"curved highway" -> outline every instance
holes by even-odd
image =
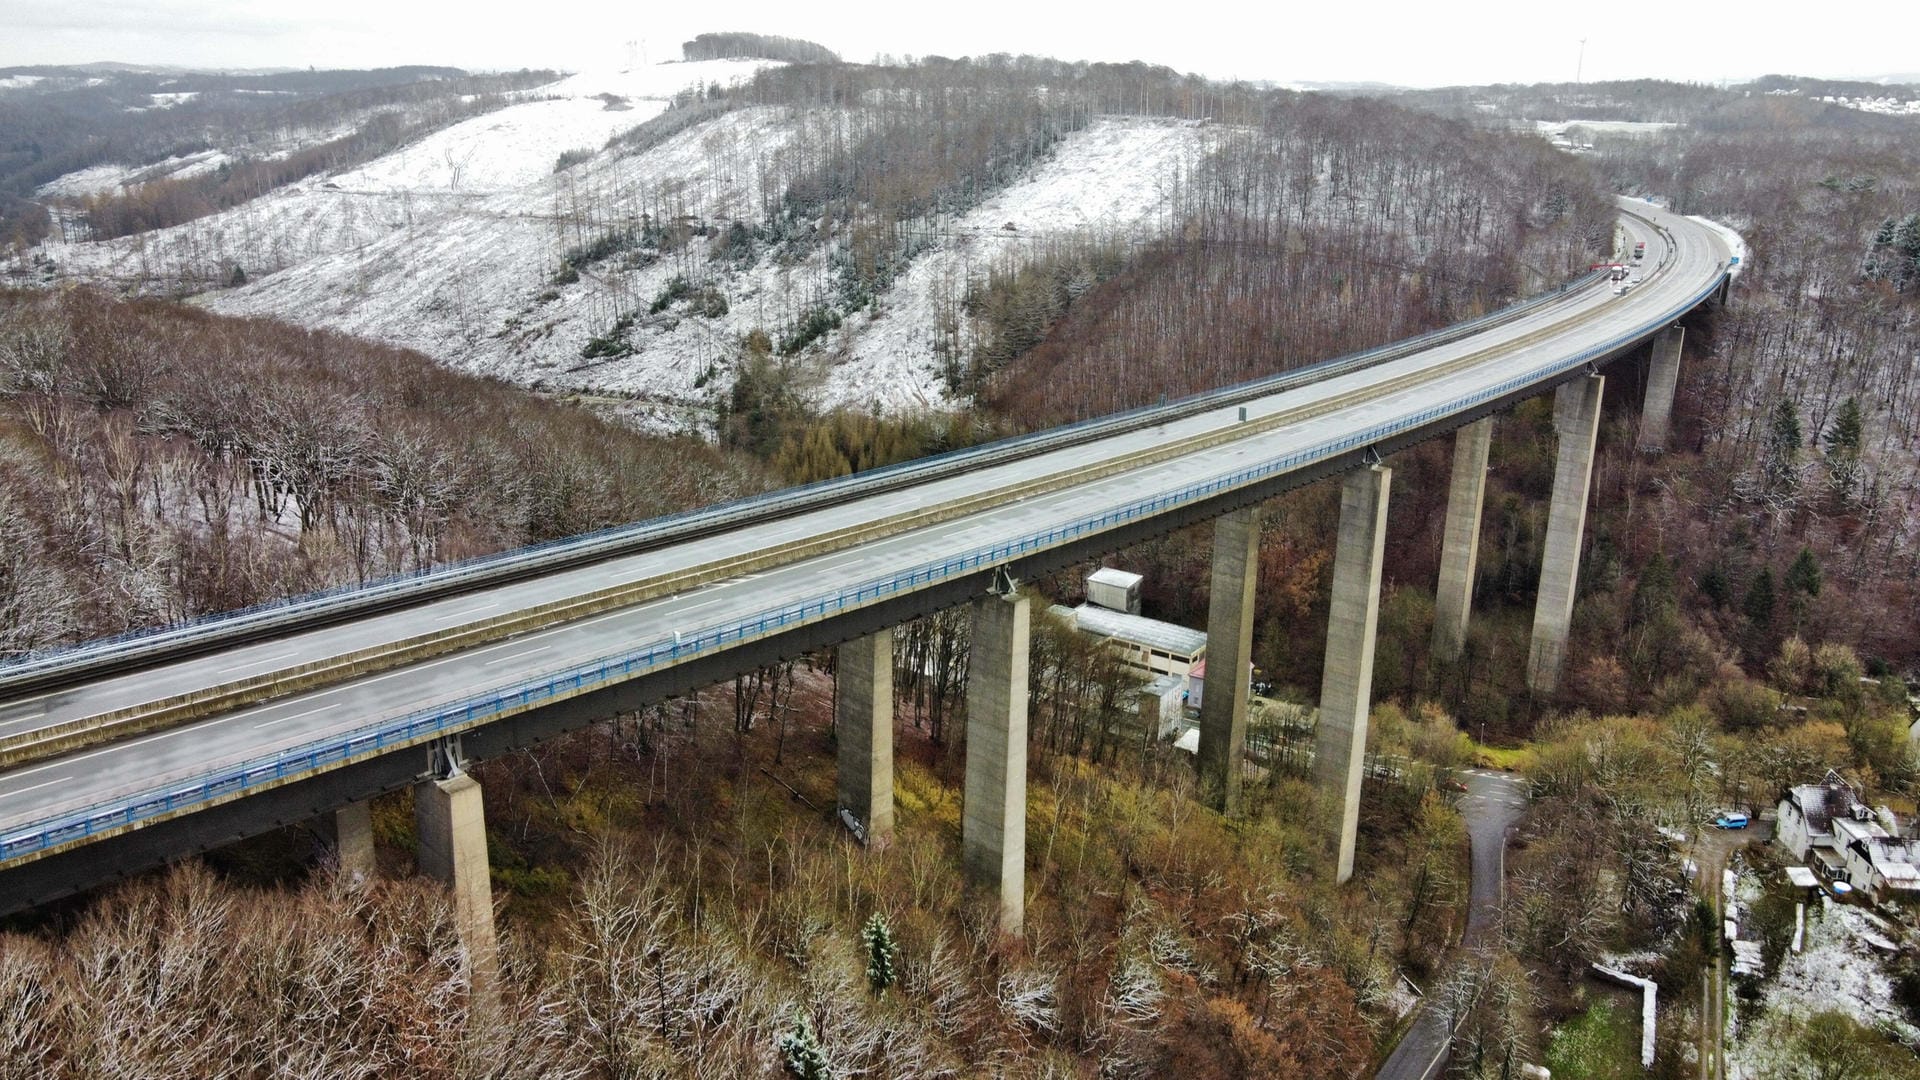
[[[186,661],[0,703],[0,740],[31,740],[38,731],[86,728],[98,719],[188,698],[212,698],[205,717],[60,756],[33,758],[0,774],[0,871],[89,839],[67,827],[76,813],[127,807],[125,827],[162,820],[230,796],[208,792],[161,807],[156,799],[224,770],[344,739],[394,719],[439,710],[431,733],[421,726],[346,748],[337,762],[484,725],[548,699],[499,703],[501,691],[525,686],[587,686],[580,665],[625,656],[591,676],[602,686],[643,670],[656,671],[888,598],[908,598],[961,572],[983,571],[1073,538],[1092,543],[1139,520],[1166,518],[1176,509],[1349,462],[1355,453],[1430,437],[1627,352],[1710,295],[1724,275],[1728,252],[1709,230],[1650,207],[1632,203],[1627,232],[1648,245],[1643,277],[1625,296],[1595,287],[1478,333],[1415,354],[1248,401],[654,550],[262,642],[221,649]],[[331,663],[331,658],[389,652],[400,642],[424,642],[418,660],[399,666]],[[301,770],[288,764],[268,782],[287,783]],[[298,681],[312,687],[260,701]],[[467,722],[448,712],[467,702]],[[308,771],[333,768],[315,756]]]

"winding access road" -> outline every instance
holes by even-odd
[[[1468,830],[1471,852],[1471,874],[1468,915],[1460,951],[1466,953],[1497,944],[1504,894],[1504,859],[1508,833],[1525,809],[1527,798],[1525,783],[1510,774],[1476,769],[1463,773],[1468,790],[1458,804]],[[1439,1074],[1446,1061],[1451,1038],[1449,1020],[1438,1009],[1422,1006],[1412,1025],[1377,1073],[1376,1080],[1427,1080]]]

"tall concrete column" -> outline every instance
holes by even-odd
[[[336,856],[339,872],[348,879],[371,880],[377,871],[371,819],[371,800],[350,803],[331,814]]]
[[[1651,346],[1651,357],[1637,444],[1638,448],[1645,451],[1663,451],[1668,443],[1672,409],[1677,383],[1684,332],[1683,326],[1668,326],[1657,335]]]
[[[1432,647],[1433,657],[1442,662],[1458,661],[1463,651],[1468,629],[1474,585],[1493,420],[1489,416],[1456,431],[1448,504],[1443,529],[1443,544],[1436,595]]]
[[[1027,597],[1013,595],[985,597],[973,603],[968,681],[962,848],[964,870],[970,880],[997,890],[1000,928],[1010,934],[1021,934],[1024,921],[1024,876],[1030,615]]]
[[[1598,374],[1563,384],[1556,393],[1555,416],[1558,450],[1528,664],[1528,686],[1536,694],[1550,694],[1557,686],[1563,664],[1576,588],[1604,381]]]
[[[1323,790],[1338,791],[1341,796],[1340,830],[1336,860],[1336,881],[1345,882],[1352,876],[1374,660],[1380,583],[1391,469],[1377,465],[1347,474],[1342,486],[1341,513],[1334,564],[1328,631],[1319,714],[1315,737],[1315,774]]]
[[[1241,813],[1241,773],[1249,695],[1248,679],[1261,521],[1259,506],[1237,510],[1216,519],[1208,622],[1207,671],[1201,708],[1198,760],[1202,798],[1208,806],[1231,816]]]
[[[420,782],[414,786],[415,810],[418,839],[417,865],[420,872],[447,885],[453,895],[457,932],[468,953],[470,978],[476,995],[489,998],[497,984],[497,955],[482,795],[478,782],[462,772],[444,779]]]
[[[835,732],[838,745],[838,805],[842,818],[869,847],[880,850],[890,844],[894,818],[892,633],[890,629],[841,645],[837,651]]]

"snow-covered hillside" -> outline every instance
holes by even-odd
[[[318,257],[362,247],[399,230],[412,229],[492,195],[525,189],[549,177],[561,152],[582,149],[598,150],[609,139],[659,114],[673,95],[689,86],[734,82],[767,65],[763,60],[659,65],[641,72],[574,77],[520,94],[523,101],[444,129],[408,147],[347,172],[305,180],[225,212],[174,227],[103,243],[50,243],[43,252],[66,277],[162,290],[227,281],[236,266],[257,278]],[[155,176],[155,167],[128,171],[106,166],[56,179],[42,193],[73,195],[106,192]],[[218,161],[183,160],[160,175],[183,176],[217,167]]]
[[[1423,198],[1431,184],[1484,187],[1490,179],[1435,152],[1419,185],[1400,169],[1353,174],[1297,138],[1270,148],[1256,129],[1207,121],[1080,113],[1074,123],[1041,127],[988,151],[946,189],[925,179],[979,149],[994,126],[948,121],[963,138],[913,166],[882,108],[842,106],[829,94],[771,106],[709,96],[669,109],[682,91],[744,81],[770,62],[734,59],[582,74],[511,95],[511,103],[347,171],[312,176],[228,211],[182,225],[106,242],[53,241],[30,254],[35,275],[112,283],[128,290],[189,294],[221,314],[271,316],[418,349],[452,367],[544,390],[620,398],[625,415],[659,427],[701,429],[734,384],[749,339],[762,332],[779,354],[781,385],[814,405],[899,410],[948,405],[948,372],[979,340],[965,302],[971,286],[1063,244],[1127,245],[1163,236],[1195,212],[1195,191],[1225,192],[1209,178],[1224,148],[1300,162],[1260,197],[1261,213],[1285,205],[1286,226],[1353,218],[1358,204],[1377,198],[1371,217],[1398,229],[1416,259],[1444,242],[1454,252],[1472,251],[1484,231]],[[889,207],[870,222],[819,208],[873,175],[847,163],[858,153],[887,153]],[[69,191],[108,178],[65,177]]]
[[[1768,983],[1763,1011],[1750,1030],[1739,1031],[1728,1056],[1729,1075],[1740,1080],[1759,1080],[1800,1074],[1802,1050],[1792,1036],[1798,1024],[1819,1011],[1839,1011],[1867,1027],[1883,1030],[1909,1045],[1920,1039],[1920,1031],[1909,1024],[1895,999],[1890,979],[1870,940],[1887,940],[1875,927],[1876,918],[1857,909],[1835,905],[1824,897],[1820,907],[1808,912],[1806,951],[1784,956],[1780,973]]]
[[[807,118],[779,109],[743,109],[698,124],[639,155],[602,154],[567,171],[450,208],[440,199],[426,219],[300,262],[240,289],[210,294],[207,305],[223,313],[275,315],[420,349],[457,367],[537,387],[631,396],[663,426],[676,426],[689,407],[701,411],[731,382],[736,342],[755,328],[773,333],[799,319],[816,300],[828,272],[818,252],[795,264],[766,251],[746,266],[723,261],[698,241],[670,253],[629,254],[584,267],[577,283],[555,280],[564,253],[595,239],[591,219],[615,206],[650,220],[692,220],[708,226],[757,221],[784,148]],[[1168,180],[1203,151],[1203,125],[1106,119],[1067,140],[1050,160],[951,224],[869,311],[850,319],[815,361],[809,385],[818,404],[907,408],[945,403],[933,346],[940,318],[955,312],[971,275],[1053,236],[1091,233],[1130,236],[1156,231],[1169,207]],[[643,315],[624,331],[632,355],[585,358],[582,350],[625,312],[646,312],[675,278],[713,282],[727,300],[724,313],[694,314],[672,308]],[[408,175],[400,154],[361,169],[362,174]],[[598,94],[620,90],[604,78],[576,77],[563,84]],[[433,154],[414,151],[409,158],[429,166],[414,179],[435,179]],[[495,160],[484,183],[498,186],[513,166]],[[399,187],[421,197],[431,189]]]

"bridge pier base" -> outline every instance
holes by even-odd
[[[461,771],[443,779],[422,781],[414,786],[415,811],[418,840],[417,866],[420,872],[445,884],[452,893],[457,931],[467,953],[470,979],[476,998],[489,998],[497,984],[497,955],[481,784]]]
[[[342,806],[323,819],[330,823],[336,863],[340,874],[349,880],[366,881],[373,879],[377,871],[371,819],[371,800],[363,800]]]
[[[1435,659],[1444,663],[1458,662],[1463,652],[1470,618],[1492,430],[1492,417],[1486,417],[1456,431],[1448,504],[1443,526],[1443,543],[1435,603],[1432,651]]]
[[[1012,594],[985,597],[973,602],[969,661],[962,841],[963,866],[969,879],[997,891],[1000,930],[1015,935],[1023,933],[1030,605],[1027,597]]]
[[[883,851],[891,841],[894,820],[892,634],[891,629],[839,645],[836,658],[836,717],[838,807],[841,818],[868,847]]]
[[[1528,687],[1536,694],[1551,694],[1557,687],[1563,665],[1576,588],[1605,378],[1595,374],[1562,385],[1556,393],[1554,414],[1558,445],[1555,471],[1528,662]]]
[[[1380,586],[1391,469],[1378,465],[1348,473],[1342,485],[1340,522],[1334,563],[1328,630],[1319,713],[1315,736],[1315,772],[1323,790],[1340,792],[1340,820],[1336,859],[1336,881],[1343,883],[1352,877],[1370,703]]]
[[[1654,452],[1664,451],[1669,438],[1672,407],[1676,390],[1684,331],[1681,326],[1669,326],[1661,331],[1651,344],[1651,358],[1637,442],[1638,450]]]
[[[1259,506],[1238,509],[1215,520],[1207,635],[1207,673],[1201,707],[1198,761],[1201,795],[1207,806],[1233,817],[1241,813],[1242,764],[1249,697],[1248,679],[1261,521]]]

